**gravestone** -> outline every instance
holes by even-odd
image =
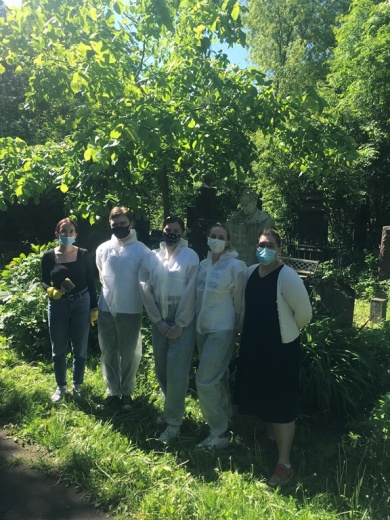
[[[324,205],[324,199],[322,191],[313,189],[308,192],[302,206],[298,212],[298,238],[300,243],[309,244],[314,244],[322,246],[327,245],[328,239],[328,218],[329,212]]]
[[[328,260],[330,249],[328,246],[328,220],[329,212],[324,203],[323,193],[320,190],[312,189],[307,193],[302,206],[298,211],[298,224],[297,226],[298,244],[289,244],[288,249],[290,255],[300,258],[321,261]]]
[[[362,252],[363,250],[368,248],[368,243],[370,215],[369,201],[367,196],[366,201],[362,202],[355,210],[355,213],[353,229],[353,246],[355,250]]]
[[[370,321],[374,322],[378,322],[386,319],[387,305],[387,299],[385,298],[372,298],[370,302]]]
[[[201,186],[192,206],[188,207],[187,214],[187,223],[189,243],[192,248],[196,251],[201,260],[207,257],[208,250],[207,241],[207,235],[208,229],[220,219],[216,189],[206,184],[206,178],[204,184]]]
[[[347,283],[330,279],[325,279],[320,281],[315,290],[320,297],[321,304],[324,308],[329,316],[332,316],[342,328],[347,328],[352,327],[353,323],[355,297],[356,293]]]

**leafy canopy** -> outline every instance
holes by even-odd
[[[135,209],[141,207],[150,190],[157,188],[162,197],[165,214],[170,210],[169,196],[173,186],[182,189],[199,180],[203,174],[213,172],[219,184],[231,179],[246,179],[257,151],[250,135],[259,129],[267,136],[279,131],[284,137],[284,149],[295,149],[303,166],[307,158],[320,164],[338,144],[326,133],[319,142],[316,138],[318,130],[302,121],[299,104],[291,107],[288,100],[277,100],[264,75],[252,67],[243,71],[230,65],[225,54],[213,51],[214,42],[245,43],[245,35],[241,27],[241,6],[236,0],[200,1],[195,3],[189,0],[89,1],[28,0],[21,8],[9,14],[7,22],[0,24],[0,52],[5,58],[3,67],[28,76],[25,110],[38,110],[42,102],[50,104],[61,101],[70,108],[66,116],[56,119],[68,136],[31,146],[19,138],[4,138],[1,143],[0,204],[4,210],[6,201],[39,199],[41,193],[54,184],[65,194],[70,207],[92,222],[114,204],[124,202]],[[309,94],[303,101],[312,103],[316,110],[322,110],[318,96]]]

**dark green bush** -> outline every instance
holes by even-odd
[[[388,384],[390,357],[390,326],[386,321],[381,328],[373,329],[340,328],[335,320],[328,318],[315,319],[302,333],[302,341],[304,354],[301,381],[303,398],[302,403],[303,412],[312,415],[318,414],[327,418],[342,419],[348,416],[355,417],[371,408]]]
[[[42,253],[50,248],[50,245],[38,246],[31,245],[33,252],[28,255],[22,254],[11,261],[1,273],[0,292],[0,334],[6,338],[7,344],[27,360],[50,359],[51,353],[47,321],[47,297],[40,284],[40,266]]]

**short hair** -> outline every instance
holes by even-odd
[[[133,222],[134,218],[134,216],[132,212],[126,207],[122,206],[117,206],[111,209],[109,216],[109,220],[111,220],[116,217],[120,216],[124,216],[128,218],[130,222]]]
[[[273,228],[267,228],[266,230],[265,228],[259,236],[259,238],[262,236],[271,236],[274,238],[277,245],[280,249],[282,243],[281,238],[278,232]]]
[[[163,224],[163,228],[167,225],[173,223],[177,223],[179,224],[181,228],[183,233],[184,233],[185,229],[184,221],[179,217],[177,216],[169,216],[165,218]]]
[[[72,224],[75,228],[76,233],[78,233],[78,227],[76,221],[68,217],[66,218],[64,218],[57,223],[56,226],[55,230],[58,234],[62,224],[67,223],[68,223]]]

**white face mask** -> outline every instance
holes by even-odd
[[[226,245],[225,241],[220,239],[214,238],[208,238],[207,243],[208,246],[212,252],[217,254],[223,252],[226,246]]]

